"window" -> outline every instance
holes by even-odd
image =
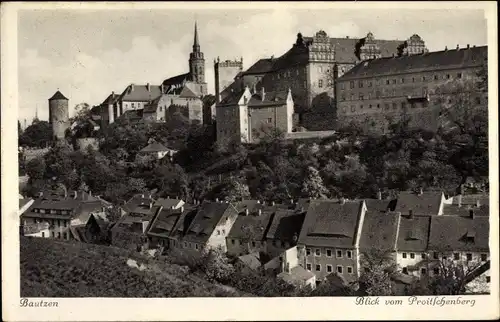
[[[310,263],[306,263],[306,269],[309,271],[313,270],[312,269],[312,267]]]
[[[331,257],[332,255],[332,251],[329,249],[326,250],[326,255],[327,257]]]
[[[403,259],[407,258],[407,253],[402,253],[402,258],[405,258]]]
[[[68,223],[65,219],[63,222],[64,227],[67,227],[67,223]]]
[[[350,81],[350,88],[353,89],[354,87],[354,81]]]
[[[342,258],[342,251],[341,250],[337,250],[336,253],[336,257],[338,258]]]
[[[368,87],[372,87],[372,81],[369,81],[368,83]]]
[[[491,277],[490,276],[486,276],[486,283],[490,283],[491,279]]]
[[[317,271],[321,271],[321,265],[320,264],[316,264],[315,266],[315,270]]]
[[[315,256],[321,256],[321,250],[319,249],[315,249]]]
[[[61,233],[59,231],[57,237],[58,238],[60,239],[61,237]]]
[[[333,269],[332,265],[326,265],[327,272],[330,273],[334,270]]]
[[[433,269],[433,273],[436,275],[439,274],[439,267],[438,269],[437,267]]]
[[[323,80],[319,80],[318,83],[318,87],[321,88],[323,87]]]
[[[347,267],[347,272],[348,274],[352,274],[353,272],[353,268],[350,266]]]
[[[486,261],[487,259],[487,254],[481,254],[481,261]]]
[[[410,253],[410,258],[413,259],[415,258],[415,254],[414,253]]]
[[[403,267],[402,269],[402,273],[404,274],[408,274],[408,268],[407,267]]]
[[[344,273],[343,272],[343,267],[340,265],[338,265],[337,268],[337,272],[340,274]]]
[[[353,104],[351,107],[351,112],[355,112],[355,107]]]
[[[446,74],[446,79],[450,79],[450,74]]]
[[[351,100],[354,100],[354,96],[355,98],[354,94],[351,94]]]
[[[235,244],[235,240],[233,239],[231,239],[231,244],[235,245],[233,244]]]
[[[57,226],[60,227],[61,225],[61,224],[60,220],[57,220]]]
[[[195,249],[199,250],[198,249],[198,244],[195,244]]]
[[[389,85],[390,84],[390,80],[386,80],[386,84]]]
[[[380,108],[380,104],[377,104],[377,108]]]
[[[272,123],[272,118],[267,118],[267,123]]]
[[[361,80],[359,80],[358,84],[359,88],[363,88],[363,81]]]
[[[426,275],[427,273],[427,269],[425,268],[421,268],[420,272],[422,276],[423,275]]]
[[[363,94],[359,94],[359,100],[363,100],[364,98]]]
[[[361,109],[363,109],[363,105],[361,103],[360,108]]]
[[[384,105],[384,109],[387,110],[389,110],[389,106],[390,107],[388,103],[385,103]]]
[[[481,104],[481,98],[480,97],[476,97],[475,100],[477,105]]]
[[[401,103],[401,107],[402,109],[406,108],[406,103],[404,102]]]
[[[406,81],[405,80],[404,78],[401,78],[401,82],[402,84]]]
[[[393,109],[397,109],[397,104],[396,103],[392,103],[392,105]]]
[[[434,80],[438,80],[438,75],[434,75]]]
[[[135,108],[135,103],[131,103],[132,108]]]
[[[222,232],[222,234],[225,234],[225,229],[223,229]]]
[[[467,253],[466,255],[467,261],[472,261],[472,254],[471,253]]]
[[[306,255],[311,255],[311,249],[310,248],[306,248]],[[273,240],[273,244],[274,246],[274,242]]]
[[[369,106],[370,110],[372,107],[372,105],[370,103]]]
[[[422,253],[421,256],[422,259],[426,259],[426,254],[424,253]]]
[[[348,259],[352,258],[352,251],[348,250],[346,251],[347,257],[348,258],[350,258]]]
[[[415,81],[415,77],[412,77],[412,83],[416,82]]]
[[[454,253],[453,256],[454,256],[454,260],[459,260],[460,258],[460,257],[459,253]]]
[[[67,234],[65,231],[63,234],[63,239],[67,239]]]
[[[184,247],[187,248],[187,242],[184,242]]]
[[[52,232],[52,238],[55,238],[55,232]]]
[[[344,101],[346,100],[346,98],[345,94],[342,94],[341,96],[341,100]]]
[[[345,85],[346,84],[342,83],[340,85],[341,90],[344,90],[345,89]]]
[[[396,78],[395,80],[394,78],[392,81],[392,84],[396,84],[397,82]]]
[[[217,235],[220,235],[221,234],[219,229],[218,231],[217,229]]]
[[[442,258],[442,260],[447,260],[447,256],[443,255]]]
[[[462,73],[457,73],[457,78],[461,79],[462,77]]]
[[[433,258],[435,259],[439,259],[438,253],[436,252],[433,253]]]
[[[45,233],[43,232],[41,234],[43,239],[45,237]]]
[[[255,241],[252,241],[251,245],[252,243],[252,247],[255,247],[256,245]]]

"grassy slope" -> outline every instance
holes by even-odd
[[[224,296],[242,296],[216,285],[212,284],[197,276],[190,273],[181,266],[170,264],[149,258],[134,252],[112,247],[53,240],[49,239],[21,237],[21,297],[155,297]],[[129,258],[146,265],[149,269],[142,271],[129,267],[126,263]]]

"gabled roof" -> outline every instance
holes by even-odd
[[[272,58],[263,58],[265,59],[260,59],[256,62],[249,68],[246,71],[242,72],[242,75],[259,74],[264,74],[272,70],[274,59]]]
[[[253,270],[257,270],[258,268],[262,266],[262,264],[260,260],[260,254],[258,253],[251,253],[253,254],[248,254],[238,257],[238,260],[244,264],[248,267]]]
[[[238,103],[242,96],[245,91],[245,89],[243,89],[239,88],[241,89],[236,89],[232,92],[228,94],[225,98],[222,99],[218,105],[231,105],[238,104]]]
[[[189,71],[188,73],[183,74],[168,78],[163,81],[163,85],[165,86],[181,84],[187,81],[189,81],[190,75]]]
[[[289,242],[296,245],[304,220],[305,216],[305,212],[297,212],[293,210],[287,210],[281,209],[277,210],[266,235],[266,239],[272,239]]]
[[[248,103],[248,107],[251,108],[268,107],[266,106],[282,105],[286,104],[287,97],[288,91],[277,91],[275,92],[266,92],[263,100],[261,93],[254,93],[250,98]]]
[[[176,208],[180,205],[182,206],[184,203],[184,201],[180,199],[164,198],[158,198],[157,200],[156,198],[155,204],[159,204],[160,205],[165,209],[171,209],[172,207],[176,207]]]
[[[68,100],[68,98],[67,98],[58,90],[50,99],[49,97],[49,101],[54,100]]]
[[[430,70],[449,69],[457,69],[477,67],[482,64],[487,54],[487,46],[464,48],[457,50],[449,50],[412,55],[407,55],[399,57],[388,57],[384,58],[367,60],[358,64],[347,72],[341,78],[342,80],[353,78],[377,76]]]
[[[155,143],[152,143],[140,150],[140,152],[144,153],[155,152],[162,152],[171,150],[169,149],[162,144],[157,142],[153,142]]]
[[[370,213],[386,213],[389,208],[390,200],[369,199],[364,199],[365,202],[367,207],[367,212]]]
[[[249,211],[249,215],[238,215],[238,216],[229,233],[227,238],[235,238],[240,239],[249,238],[255,241],[261,241],[265,240],[266,234],[274,214],[271,212],[263,212],[259,215],[254,211]]]
[[[370,249],[385,250],[391,251],[395,249],[396,243],[396,238],[398,231],[399,214],[395,213],[387,213],[375,212],[372,207],[372,210],[368,209],[366,213],[361,231],[360,245],[360,249],[366,250]]]
[[[424,217],[414,216],[411,218],[405,215],[400,215],[399,229],[397,243],[395,248],[399,251],[424,251],[427,249],[429,237],[430,217]]]
[[[229,219],[230,214],[236,215],[237,211],[232,204],[219,202],[204,201],[199,207],[195,216],[184,236],[184,240],[200,243],[205,243],[211,236],[219,222]]]
[[[128,110],[123,113],[119,118],[122,119],[128,119],[132,121],[135,121],[142,120],[143,116],[143,109],[139,109],[137,110]]]
[[[304,268],[299,265],[290,269],[290,273],[284,272],[278,273],[277,277],[288,283],[294,284],[298,284],[306,282],[315,276],[312,272],[308,271]]]
[[[200,96],[196,94],[195,93],[195,92],[187,86],[184,86],[182,90],[179,95],[179,97],[184,98],[197,98]]]
[[[149,102],[162,95],[161,87],[157,85],[150,85],[148,90],[148,85],[141,85],[133,84],[135,85],[130,85],[124,90],[119,99],[122,101],[139,102]]]
[[[167,208],[163,208],[155,217],[152,222],[150,227],[148,233],[153,235],[166,238],[170,236],[178,220],[181,216],[180,210]]]
[[[113,92],[100,104],[102,105],[106,105],[113,104],[117,101],[120,96],[120,95]]]
[[[489,252],[489,218],[485,216],[472,218],[456,216],[436,216],[431,218],[431,222],[429,242],[429,249],[440,251],[466,251]]]
[[[439,210],[441,205],[442,192],[429,191],[425,191],[421,194],[413,192],[400,192],[397,199],[397,203],[395,209],[396,212],[400,212],[404,215],[408,214],[411,209],[414,215],[434,216],[439,214]]]
[[[476,205],[479,200],[480,205],[489,205],[489,194],[487,193],[482,193],[480,194],[465,194],[461,196],[461,204],[464,205]],[[458,204],[459,202],[459,196],[455,196],[454,195],[452,204]]]
[[[353,247],[356,239],[356,230],[361,208],[364,202],[345,202],[343,205],[341,202],[332,200],[311,200],[308,210],[306,214],[302,229],[300,234],[298,243],[310,246],[345,247]]]
[[[461,208],[457,205],[454,204],[450,205],[446,204],[444,205],[443,206],[443,215],[456,216],[461,216],[466,217],[470,215],[470,210],[474,211],[474,215],[479,216],[489,216],[489,206],[488,204],[479,206],[467,204],[467,205],[462,204]]]

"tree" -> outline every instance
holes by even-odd
[[[73,184],[68,182],[69,174],[74,170],[73,162],[71,158],[72,151],[71,147],[63,142],[57,142],[44,156],[45,162],[47,166],[47,176],[50,178],[55,178],[56,181],[63,182],[70,186]]]
[[[203,251],[202,260],[202,270],[205,274],[208,280],[212,282],[215,281],[223,283],[228,281],[231,276],[234,272],[234,268],[229,262],[228,258],[222,250],[218,249],[214,249],[210,248]]]
[[[31,125],[26,128],[19,136],[19,146],[25,146],[41,148],[45,148],[52,140],[53,133],[51,125],[46,121],[34,121]]]
[[[244,177],[228,177],[217,187],[214,188],[215,192],[215,196],[225,201],[234,202],[246,199],[248,199],[250,196],[249,188],[245,181]]]
[[[37,157],[27,162],[26,167],[26,172],[29,177],[30,181],[38,180],[44,178],[46,170],[46,165],[45,160],[41,157]]]
[[[359,290],[370,296],[389,296],[394,295],[393,283],[391,279],[397,268],[395,263],[391,256],[391,254],[384,250],[374,249],[365,252],[361,254],[361,262],[360,264],[361,272],[358,283],[359,285]]]
[[[470,280],[476,270],[483,264],[477,260],[469,261],[454,261],[450,259],[441,259],[435,263],[434,262],[433,270],[437,269],[438,273],[429,279],[428,288],[431,295],[460,295],[465,293],[466,285]]]
[[[323,199],[327,198],[329,192],[324,185],[323,180],[320,175],[318,170],[313,167],[309,166],[307,169],[305,177],[302,186],[302,190],[301,190],[303,197],[319,199],[319,198]]]

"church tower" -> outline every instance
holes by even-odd
[[[195,21],[194,32],[194,37],[193,50],[190,54],[189,63],[190,75],[191,81],[202,84],[205,83],[205,65],[204,54],[201,52],[199,42],[198,36],[197,25]]]

